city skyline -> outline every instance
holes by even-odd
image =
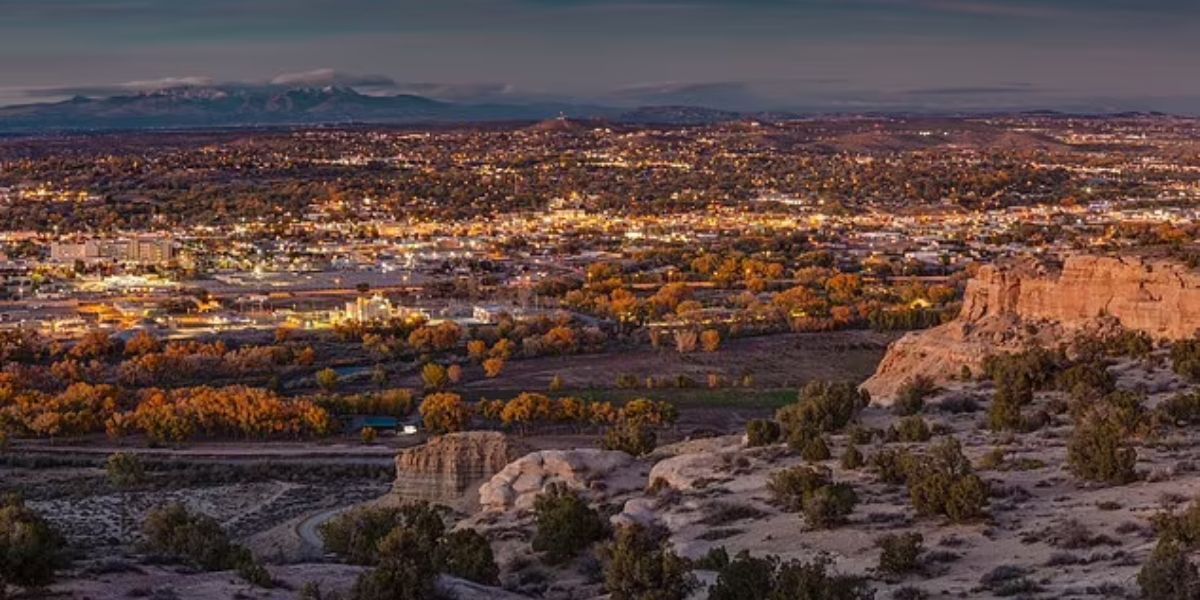
[[[859,111],[880,110],[972,111],[1038,108],[1089,111],[1152,110],[1189,114],[1200,112],[1200,85],[1190,74],[1200,41],[1188,35],[1200,22],[1200,10],[1188,3],[1165,0],[1137,3],[1122,0],[1018,2],[959,0],[638,1],[458,0],[437,3],[303,0],[210,1],[198,6],[162,1],[11,0],[0,17],[0,105],[56,101],[76,95],[111,96],[181,85],[347,85],[371,94],[410,93],[448,101],[517,103],[551,101],[614,105],[687,104],[737,110]]]

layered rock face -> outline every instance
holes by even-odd
[[[509,463],[528,452],[528,448],[497,432],[476,431],[449,434],[434,438],[424,445],[403,450],[396,457],[396,479],[392,491],[404,500],[423,500],[469,510],[473,507],[478,486],[503,469]]]
[[[961,313],[953,322],[924,331],[911,333],[893,343],[874,375],[862,385],[876,403],[888,405],[903,384],[920,374],[942,383],[959,374],[965,365],[976,373],[987,356],[1008,351],[1017,351],[1034,345],[1057,346],[1078,332],[1112,323],[1131,330],[1144,332],[1157,339],[1182,339],[1194,336],[1200,328],[1200,273],[1178,262],[1140,258],[1080,255],[1067,258],[1060,270],[1029,259],[1005,266],[984,266],[968,284]]]

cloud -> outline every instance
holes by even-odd
[[[1033,94],[1045,91],[1038,88],[1028,83],[1014,83],[1010,84],[978,86],[962,86],[919,88],[906,90],[905,94],[917,96],[972,96],[1006,94]]]
[[[271,79],[269,83],[273,85],[296,87],[303,86],[334,86],[357,87],[390,87],[396,84],[394,80],[388,77],[380,75],[360,75],[347,73],[328,68],[321,68],[308,71],[282,74]]]
[[[214,85],[214,80],[208,77],[200,76],[184,76],[182,77],[169,77],[147,80],[139,80],[120,83],[107,84],[27,88],[22,91],[22,95],[29,97],[76,96],[102,97],[123,95],[186,87],[205,87]]]

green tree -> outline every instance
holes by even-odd
[[[0,588],[6,582],[14,585],[26,587],[40,587],[50,583],[53,579],[55,572],[66,564],[65,540],[50,524],[28,507],[20,497],[13,495],[0,500]]]
[[[317,372],[315,376],[317,385],[326,393],[331,393],[337,389],[339,382],[339,376],[336,371],[330,368],[326,368]]]
[[[570,560],[592,544],[607,536],[607,528],[605,522],[577,493],[561,483],[551,483],[535,500],[534,507],[536,531],[531,545],[535,551],[542,553],[548,563],[557,564]]]
[[[605,585],[613,600],[684,600],[699,585],[690,573],[686,561],[677,556],[670,547],[665,530],[655,527],[633,524],[619,528],[614,541],[605,548],[607,562],[604,573]]]

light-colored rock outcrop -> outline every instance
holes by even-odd
[[[536,497],[549,483],[560,482],[583,493],[593,500],[599,500],[609,495],[642,488],[645,481],[645,469],[638,469],[632,456],[622,452],[593,449],[575,449],[571,450],[546,450],[531,453],[509,464],[479,488],[479,503],[482,510],[497,511],[531,508]]]
[[[430,501],[468,510],[473,509],[477,487],[514,460],[527,452],[528,448],[501,433],[478,431],[449,434],[434,438],[422,446],[403,450],[396,456],[396,479],[392,491],[402,499]]]
[[[1128,257],[1079,255],[1067,258],[1060,269],[1028,259],[1004,266],[984,266],[968,284],[961,313],[950,323],[921,332],[910,333],[892,344],[873,377],[862,385],[876,403],[889,404],[900,387],[916,375],[923,375],[942,383],[959,374],[965,365],[976,373],[986,357],[1000,352],[1015,351],[1034,345],[1052,346],[1069,341],[1076,333],[1108,323],[1146,333],[1157,339],[1180,339],[1194,336],[1200,328],[1200,273],[1175,261]]]

